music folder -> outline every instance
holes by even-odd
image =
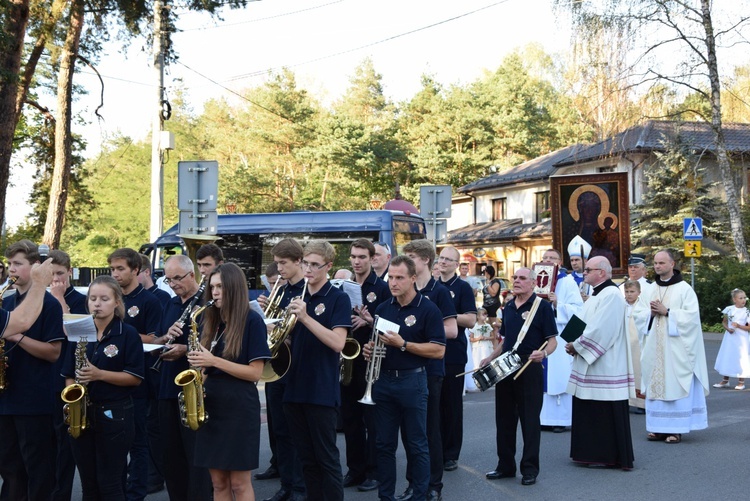
[[[566,342],[572,342],[576,340],[585,331],[586,323],[574,314],[570,319],[560,335]]]

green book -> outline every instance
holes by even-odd
[[[572,342],[576,340],[584,331],[587,324],[576,315],[574,313],[560,335],[566,342]]]

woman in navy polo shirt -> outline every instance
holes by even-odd
[[[135,329],[122,322],[125,312],[122,292],[117,282],[111,276],[99,276],[90,284],[87,300],[89,312],[93,314],[97,332],[97,340],[87,344],[87,365],[75,373],[75,345],[68,347],[62,374],[66,379],[66,384],[72,384],[76,377],[80,383],[86,385],[90,401],[88,412],[90,428],[83,431],[77,439],[71,439],[73,453],[80,475],[84,500],[125,500],[123,479],[128,453],[134,437],[134,421],[131,395],[144,376],[143,346],[140,337]]]
[[[205,402],[208,420],[196,433],[195,466],[208,468],[212,479],[215,500],[254,500],[251,472],[259,466],[260,405],[256,382],[260,379],[265,361],[270,356],[265,325],[261,317],[250,309],[247,297],[247,281],[241,269],[233,263],[226,263],[215,268],[208,278],[211,289],[206,291],[216,303],[204,312],[202,322],[201,349],[187,354],[191,366],[203,367],[206,396]]]

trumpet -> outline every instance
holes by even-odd
[[[5,353],[5,340],[0,337],[0,392],[3,392],[7,386],[7,382],[6,375],[8,358]],[[3,294],[17,281],[18,277],[10,277],[7,282],[6,286],[0,290],[0,308],[2,308]]]
[[[376,405],[372,398],[372,387],[374,383],[379,377],[381,369],[382,361],[385,357],[386,353],[386,346],[379,336],[379,332],[376,326],[379,316],[375,316],[373,320],[373,328],[370,340],[373,344],[371,354],[368,363],[366,371],[365,379],[367,383],[366,389],[362,399],[358,400],[359,403],[370,405]]]
[[[202,277],[198,290],[191,300],[189,304],[184,310],[177,322],[184,324],[189,318],[193,309],[198,301],[199,301],[205,290],[206,286],[206,282],[205,277]],[[150,369],[158,373],[160,372],[160,367],[164,360],[159,356]],[[167,351],[167,346],[171,346],[174,342],[174,338],[167,340],[167,342],[161,352]]]
[[[267,341],[272,358],[266,361],[261,378],[265,382],[272,382],[277,380],[284,376],[288,370],[291,363],[291,355],[289,347],[285,342],[295,325],[298,317],[290,311],[289,305],[283,312],[279,321],[275,325],[268,337]],[[300,298],[304,299],[308,282],[306,278]]]
[[[353,361],[361,352],[361,347],[359,342],[352,337],[347,337],[344,347],[341,352],[340,371],[340,383],[345,386],[347,386],[351,383],[353,368]]]

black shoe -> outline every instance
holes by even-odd
[[[562,433],[566,431],[566,427],[564,426],[554,426],[552,431],[554,432],[552,433]]]
[[[367,492],[372,491],[378,488],[380,484],[376,479],[367,479],[357,487],[357,490],[361,492]]]
[[[279,478],[280,476],[279,472],[277,468],[273,466],[269,466],[268,469],[263,472],[254,474],[254,479],[259,480],[266,480],[270,479]]]
[[[409,485],[406,490],[400,495],[395,497],[395,501],[406,501],[410,500],[413,496],[413,488]]]
[[[357,486],[363,483],[366,479],[362,477],[356,477],[347,472],[343,479],[343,487],[347,488]]]
[[[536,483],[536,475],[526,474],[524,475],[523,475],[521,483],[525,486],[532,485]]]
[[[427,495],[427,501],[442,501],[442,498],[441,493],[435,490],[430,490]]]
[[[291,498],[292,492],[284,488],[283,488],[278,491],[270,498],[265,499],[262,501],[286,501]]]
[[[487,472],[485,476],[486,476],[486,478],[491,480],[511,478],[515,478],[515,473],[507,473],[501,472],[498,470],[492,470],[494,471]]]
[[[456,460],[448,460],[444,462],[444,470],[447,471],[453,471],[457,469],[458,465]]]

